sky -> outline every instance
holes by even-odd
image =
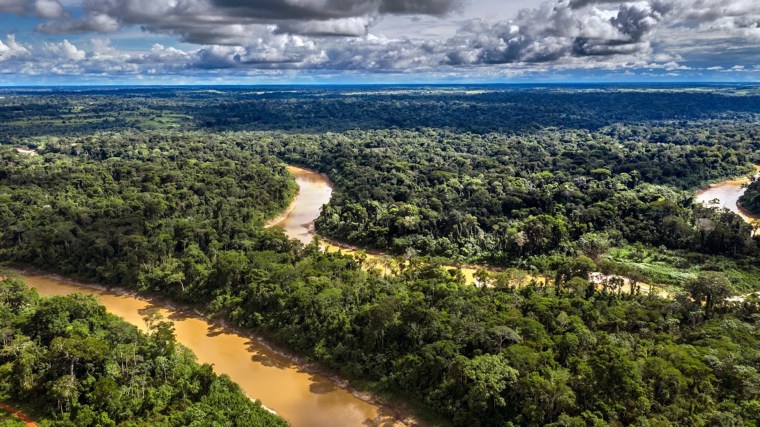
[[[0,0],[0,85],[157,84],[305,84],[376,83],[444,83],[709,81],[752,82],[760,80],[760,0],[647,0],[624,2],[612,0],[109,0]]]

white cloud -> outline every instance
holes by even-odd
[[[46,43],[45,48],[48,52],[64,61],[80,61],[84,59],[86,55],[85,51],[79,49],[67,40],[64,39],[61,43]]]
[[[24,57],[29,55],[29,51],[23,46],[17,43],[14,35],[7,35],[5,43],[0,39],[0,61],[5,61],[14,58]]]
[[[25,53],[4,43],[0,47],[0,60],[15,63],[19,70],[44,72],[43,64],[63,73],[176,73],[217,70],[221,73],[242,73],[248,71],[415,73],[466,75],[510,76],[555,70],[629,70],[637,68],[662,71],[729,70],[735,65],[746,63],[746,71],[760,64],[760,2],[747,0],[644,0],[624,2],[612,0],[550,0],[522,10],[509,20],[494,11],[503,5],[497,0],[474,0],[483,19],[459,20],[458,10],[464,2],[456,0],[183,0],[83,0],[83,14],[69,16],[57,0],[0,0],[0,11],[48,17],[38,28],[46,33],[114,33],[113,39],[129,31],[143,31],[161,36],[161,43],[140,52],[124,52],[114,48],[108,39],[92,39],[89,53],[65,40],[50,44],[44,49],[27,46]],[[374,29],[379,21],[385,30],[403,25],[409,28],[381,36]],[[171,37],[199,46],[181,49],[171,46]],[[421,27],[437,22],[432,31]]]
[[[54,0],[35,0],[33,6],[36,15],[42,18],[49,19],[55,19],[64,16],[64,8],[58,1]]]

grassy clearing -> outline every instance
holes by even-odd
[[[760,289],[760,267],[744,260],[737,260],[726,257],[700,254],[681,251],[674,251],[657,248],[646,248],[639,245],[628,245],[623,247],[611,249],[604,257],[609,267],[616,273],[622,274],[627,273],[642,281],[661,285],[673,291],[681,290],[686,282],[694,278],[702,271],[718,271],[723,273],[731,282],[736,292],[744,293]]]

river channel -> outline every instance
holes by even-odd
[[[269,224],[282,228],[288,237],[299,240],[305,244],[309,244],[316,235],[312,224],[319,216],[321,212],[321,207],[330,201],[333,189],[330,180],[322,174],[295,166],[288,166],[287,170],[295,179],[299,187],[299,192],[294,202],[286,213]],[[749,176],[738,179],[730,179],[710,186],[696,193],[697,201],[716,207],[725,207],[738,214],[748,222],[760,220],[749,215],[737,206],[737,200],[745,192],[745,185],[750,182]],[[354,254],[356,250],[348,246],[329,243],[322,240],[321,244],[324,249],[331,252],[340,251],[345,254]],[[368,254],[366,259],[373,260],[376,267],[383,269],[387,255],[381,254]],[[460,267],[468,283],[477,284],[474,274],[477,268]],[[649,292],[653,290],[652,286],[648,284],[638,283],[642,290]],[[604,276],[599,273],[595,273],[597,279]],[[756,165],[759,177],[760,175],[760,165]],[[545,279],[541,277],[535,278],[540,281]]]
[[[43,296],[66,295],[77,292],[96,296],[108,311],[143,329],[145,325],[142,318],[147,308],[155,305],[164,316],[174,322],[178,341],[192,350],[197,356],[199,362],[213,364],[215,372],[229,375],[250,397],[260,400],[264,405],[282,416],[295,427],[388,426],[401,425],[388,410],[360,399],[325,376],[303,370],[292,359],[273,350],[258,340],[239,334],[232,330],[212,324],[193,314],[163,306],[135,297],[79,284],[50,276],[22,273],[27,282]],[[321,207],[329,202],[332,192],[331,183],[324,175],[289,165],[288,170],[295,178],[300,190],[294,202],[285,214],[271,224],[281,227],[288,236],[306,243],[311,242],[314,236],[312,223],[319,216]],[[730,209],[749,221],[753,220],[735,205],[749,178],[721,182],[697,193],[697,200],[706,204],[718,199],[713,205]],[[353,249],[322,242],[325,250],[355,253]],[[469,282],[473,282],[474,269],[462,268]],[[371,259],[382,260],[384,255],[369,255]]]
[[[270,223],[270,225],[282,228],[287,236],[293,239],[297,239],[306,244],[310,243],[315,236],[313,223],[319,216],[321,212],[321,207],[329,202],[332,195],[332,184],[328,178],[322,174],[295,166],[288,166],[287,170],[295,179],[299,187],[299,192],[294,202],[285,215]],[[323,239],[321,243],[323,249],[329,252],[336,252],[340,251],[344,254],[356,254],[358,250],[346,245],[339,245],[327,242]],[[375,268],[386,271],[385,263],[388,255],[367,253],[367,260],[374,263]],[[466,267],[458,267],[468,283],[475,283],[474,275],[477,269]]]
[[[726,180],[708,187],[696,193],[696,200],[706,205],[721,208],[726,208],[738,214],[746,221],[750,223],[760,220],[759,217],[751,215],[740,208],[737,203],[739,198],[743,195],[746,189],[745,186],[750,183],[749,177],[742,177],[742,178]],[[760,178],[760,165],[755,165],[758,173],[756,176]]]
[[[178,341],[193,351],[201,363],[213,364],[215,373],[229,375],[249,397],[260,400],[262,404],[284,417],[293,427],[388,426],[399,425],[389,411],[361,400],[323,375],[311,373],[303,370],[290,358],[273,350],[259,341],[239,334],[232,330],[214,325],[191,313],[175,310],[127,295],[77,284],[50,276],[22,273],[24,279],[43,296],[68,295],[74,293],[93,294],[108,311],[145,330],[145,325],[142,319],[146,309],[153,306],[157,307],[165,318],[173,321]]]

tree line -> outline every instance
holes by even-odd
[[[658,85],[654,86],[582,85],[465,85],[439,86],[409,85],[405,86],[333,87],[247,87],[185,88],[4,88],[0,93],[0,137],[15,142],[34,136],[81,136],[96,132],[134,130],[280,131],[314,133],[393,129],[412,130],[423,128],[445,129],[456,132],[522,134],[549,128],[595,130],[620,123],[672,123],[678,126],[693,120],[723,121],[744,125],[756,123],[760,109],[760,96],[755,88],[747,85]]]
[[[740,206],[751,214],[755,216],[760,216],[760,180],[753,180],[747,187],[747,188],[743,195],[739,198],[738,202]]]

